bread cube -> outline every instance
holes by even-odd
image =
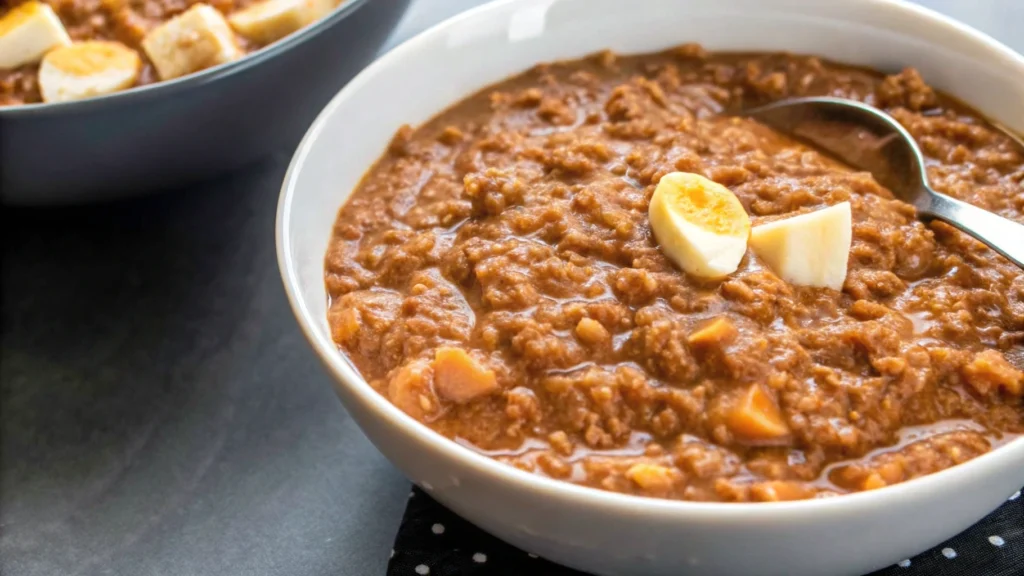
[[[71,40],[57,15],[49,5],[32,0],[16,6],[0,18],[0,69],[13,69],[23,65],[39,62],[47,52],[59,46],[71,44]]]
[[[238,34],[258,44],[268,44],[292,33],[319,19],[330,12],[335,6],[334,0],[263,0],[231,14],[228,18],[230,24]]]
[[[150,31],[143,39],[142,47],[162,80],[175,78],[240,58],[244,54],[235,41],[233,32],[221,13],[207,4],[199,3]]]
[[[107,94],[130,88],[137,81],[142,64],[140,54],[119,42],[89,41],[60,47],[50,51],[43,59],[39,71],[39,84],[43,99],[47,102],[63,102]]]

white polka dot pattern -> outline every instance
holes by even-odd
[[[410,495],[405,516],[389,560],[387,576],[521,576],[528,574],[551,576],[586,576],[581,573],[560,567],[533,554],[518,550],[481,531],[442,506],[422,491],[415,489]],[[1008,498],[1002,507],[978,524],[936,548],[902,560],[868,576],[1024,576],[1019,567],[1024,565],[1024,535],[1020,521],[1024,514],[1024,501],[1018,492]]]

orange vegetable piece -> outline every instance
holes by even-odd
[[[431,370],[429,362],[421,359],[410,362],[395,372],[388,384],[388,396],[392,403],[411,416],[421,421],[425,421],[439,408],[431,384]]]
[[[806,499],[810,498],[814,496],[813,490],[797,482],[779,481],[769,481],[757,484],[751,487],[751,495],[755,500],[764,502],[781,501],[788,501]]]
[[[434,386],[439,396],[450,401],[461,404],[495,391],[499,388],[495,372],[485,367],[461,348],[453,347],[441,347],[436,350],[433,366],[434,370]]]
[[[995,350],[985,350],[974,357],[971,362],[963,367],[962,372],[968,384],[972,386],[977,392],[983,395],[994,394],[1001,390],[1010,395],[1017,396],[1024,394],[1024,372],[1016,368],[1007,360],[1003,354]]]
[[[332,336],[334,341],[339,344],[348,344],[356,339],[361,327],[359,315],[359,311],[354,308],[346,308],[336,312],[333,308],[329,313],[333,330]]]
[[[788,427],[772,397],[758,384],[753,384],[740,398],[727,417],[726,424],[736,435],[744,439],[761,442],[776,440],[789,435]]]
[[[642,489],[657,492],[667,492],[673,487],[674,480],[672,471],[668,468],[658,465],[646,463],[637,463],[632,466],[626,471],[625,475]]]
[[[575,330],[577,335],[583,342],[591,345],[595,345],[607,342],[610,338],[610,334],[599,321],[588,318],[583,318],[578,323]]]
[[[880,474],[876,472],[872,472],[863,482],[860,488],[865,491],[870,490],[878,489],[888,485],[886,481],[882,478]]]
[[[733,324],[728,318],[723,316],[715,319],[689,335],[687,339],[689,344],[693,347],[698,349],[715,347],[720,348],[727,346],[738,334],[737,330]]]

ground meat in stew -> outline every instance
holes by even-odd
[[[183,12],[196,3],[203,2],[226,14],[245,8],[257,0],[40,0],[52,7],[73,41],[98,40],[109,40],[118,41],[137,51],[144,62],[137,85],[143,85],[160,81],[141,47],[141,41],[148,31],[165,21]],[[42,101],[38,83],[38,64],[31,64],[11,70],[0,69],[0,106],[37,103]],[[21,3],[26,0],[0,0],[0,16]],[[236,36],[236,40],[244,52],[259,48],[240,36]]]
[[[417,130],[404,126],[340,212],[325,262],[332,336],[374,388],[406,412],[451,439],[520,469],[576,483],[629,494],[703,501],[767,501],[811,498],[877,488],[947,468],[980,455],[1024,432],[1024,274],[992,251],[942,223],[925,224],[866,173],[856,173],[752,121],[722,117],[720,111],[788,96],[825,94],[859,99],[887,110],[908,128],[926,153],[935,188],[1018,221],[1024,220],[1024,153],[980,116],[928,87],[913,68],[889,77],[808,57],[782,54],[709,54],[690,44],[659,55],[623,58],[607,52],[582,61],[542,65],[471,97]],[[734,190],[756,225],[771,218],[849,200],[853,210],[853,237],[848,276],[842,291],[788,285],[748,252],[736,273],[720,281],[702,281],[679,272],[659,250],[647,225],[647,204],[661,175],[674,171],[698,172]],[[752,438],[733,414],[744,401],[764,406],[780,415],[785,434],[771,440]]]

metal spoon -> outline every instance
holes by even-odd
[[[929,186],[923,157],[913,137],[893,118],[880,110],[856,101],[838,98],[817,97],[784,100],[763,107],[741,111],[741,115],[753,118],[783,133],[804,141],[830,154],[853,168],[870,172],[878,182],[887,188],[898,198],[915,206],[921,219],[939,219],[976,238],[1020,267],[1024,269],[1024,226],[985,210],[937,192]]]

